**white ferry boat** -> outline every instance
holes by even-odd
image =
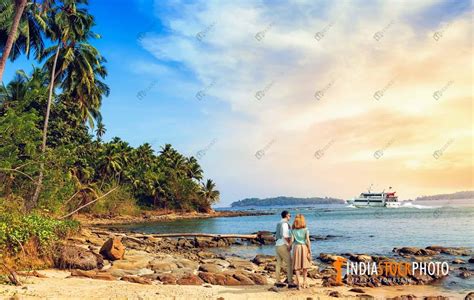
[[[398,196],[395,196],[396,192],[387,192],[383,191],[378,193],[371,192],[370,187],[368,193],[361,193],[360,196],[356,197],[352,200],[348,200],[347,202],[357,207],[379,207],[396,208],[400,206],[400,202],[398,202]]]

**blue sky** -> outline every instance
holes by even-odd
[[[90,0],[90,9],[96,20],[95,31],[103,37],[93,43],[106,58],[109,75],[106,80],[111,89],[111,95],[103,101],[102,113],[107,130],[106,139],[118,136],[135,146],[149,141],[156,150],[168,142],[187,156],[205,149],[205,155],[200,160],[207,177],[214,179],[222,193],[222,206],[245,197],[292,196],[331,196],[345,198],[356,195],[372,183],[381,188],[388,186],[398,187],[402,199],[440,192],[450,192],[472,187],[472,122],[472,26],[470,1],[304,1],[184,1],[176,0],[162,1]],[[9,80],[16,69],[30,70],[31,62],[21,59],[7,65],[5,81]],[[442,159],[433,160],[432,153],[454,138]],[[443,98],[435,103],[432,93],[444,88]],[[382,101],[374,101],[373,96],[377,90],[385,90]],[[374,151],[385,150],[382,159],[374,159]],[[323,158],[315,159],[314,152],[323,149]],[[325,96],[316,101],[314,94],[321,90]],[[437,41],[432,38],[437,31],[443,36]],[[325,35],[320,41],[315,39],[316,32]],[[383,34],[380,40],[373,39],[376,33]],[[255,154],[258,150],[265,154],[258,159]],[[265,95],[257,100],[256,93],[260,91]],[[450,80],[456,83],[444,90]]]

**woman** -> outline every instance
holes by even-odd
[[[306,282],[307,276],[307,271],[311,266],[311,246],[309,236],[309,232],[306,226],[305,218],[302,214],[298,214],[295,219],[292,228],[292,245],[294,246],[293,255],[293,268],[296,273],[296,282],[299,290],[301,288],[299,276],[301,271],[303,275],[303,283],[302,287],[307,288],[308,286]]]

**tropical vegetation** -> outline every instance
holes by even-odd
[[[89,13],[87,0],[0,0],[0,116],[0,205],[0,245],[14,245],[13,240],[17,240],[19,246],[34,235],[42,244],[46,244],[76,226],[65,219],[76,212],[90,212],[112,215],[158,209],[207,212],[211,210],[211,205],[220,199],[214,181],[205,178],[202,168],[195,157],[186,157],[167,143],[156,152],[148,142],[135,148],[117,136],[104,141],[106,130],[100,110],[103,99],[109,95],[109,88],[105,82],[107,74],[106,60],[93,45],[94,40],[101,37],[93,31],[94,17]],[[19,70],[10,82],[2,82],[5,66],[23,55],[33,61],[32,70]],[[20,231],[14,224],[27,224]],[[28,230],[36,225],[45,230]]]

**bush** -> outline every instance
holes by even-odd
[[[113,216],[122,215],[138,215],[140,212],[140,207],[138,206],[136,201],[131,194],[127,190],[122,187],[120,187],[112,193],[105,198],[101,199],[91,206],[89,212],[97,214]]]
[[[18,253],[26,243],[32,240],[36,240],[38,243],[40,253],[48,251],[56,242],[70,234],[79,230],[79,222],[68,220],[59,220],[38,214],[32,214],[26,215],[7,213],[2,213],[0,216],[0,249],[4,249],[11,254]]]

